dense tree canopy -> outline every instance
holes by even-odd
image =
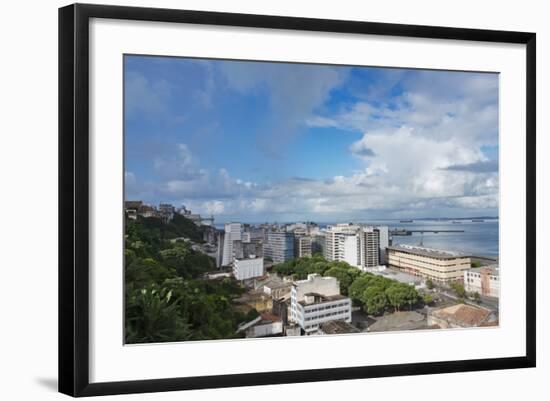
[[[343,295],[347,295],[368,314],[380,314],[388,309],[397,311],[406,306],[411,307],[422,299],[414,287],[383,276],[370,273],[362,272],[357,268],[343,262],[328,261],[320,255],[315,255],[311,258],[299,258],[290,260],[275,266],[275,271],[279,274],[286,276],[290,275],[297,279],[305,279],[308,274],[316,273],[337,278],[340,284],[340,290]]]
[[[197,241],[202,241],[202,234],[196,225],[182,216],[176,215],[171,223],[165,223],[159,219],[152,218],[133,220],[126,219],[125,254],[125,281],[126,311],[125,322],[127,343],[160,342],[230,338],[243,336],[235,332],[238,325],[249,317],[233,308],[232,300],[240,296],[244,290],[237,283],[229,279],[213,281],[201,280],[202,274],[215,268],[215,261],[206,254],[193,250],[189,241],[170,241],[171,238],[183,237]]]

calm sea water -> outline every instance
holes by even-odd
[[[464,232],[458,233],[414,233],[410,236],[393,236],[393,244],[403,244],[418,245],[422,242],[424,246],[433,248],[463,252],[472,255],[498,257],[499,251],[499,221],[495,219],[478,222],[473,222],[470,220],[456,220],[462,223],[456,224],[451,221],[423,220],[415,220],[411,223],[402,223],[398,220],[374,221],[367,222],[373,224],[387,225],[390,229],[423,230],[464,230]]]

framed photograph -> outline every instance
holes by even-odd
[[[74,396],[84,396],[535,367],[535,33],[194,11],[76,4],[59,9],[59,391]]]

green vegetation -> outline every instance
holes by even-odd
[[[432,280],[429,277],[426,281],[426,287],[431,290],[432,289],[434,288],[434,284]]]
[[[479,303],[481,302],[481,297],[479,292],[475,291],[469,294],[469,296],[474,302]]]
[[[202,241],[202,233],[198,227],[183,216],[175,215],[173,221],[167,223],[155,218],[147,218],[135,220],[126,219],[125,254],[125,295],[126,299],[125,334],[127,343],[163,342],[174,341],[216,339],[242,337],[235,332],[238,324],[247,320],[248,316],[233,307],[232,300],[240,296],[244,290],[231,279],[215,281],[200,280],[200,276],[216,267],[213,258],[192,249],[190,241],[169,241],[174,238],[185,237],[197,242]]]
[[[477,261],[473,261],[475,262],[471,262],[471,267],[473,268],[477,268],[482,266],[481,262]]]
[[[405,306],[411,307],[421,299],[418,293],[414,287],[391,279],[369,273],[364,273],[344,262],[329,262],[318,254],[310,258],[299,258],[290,260],[274,267],[278,274],[286,276],[292,276],[296,279],[305,279],[309,273],[317,273],[326,276],[336,277],[340,283],[341,293],[350,297],[356,305],[360,305],[367,314],[380,314],[388,309],[398,311]]]
[[[464,285],[459,282],[452,282],[450,285],[451,289],[455,292],[455,294],[459,299],[460,300],[464,300],[466,296],[466,292],[464,286]]]

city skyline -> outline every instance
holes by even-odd
[[[125,199],[138,199],[154,204],[165,201],[178,205],[184,204],[195,212],[215,216],[217,222],[310,221],[327,222],[409,218],[498,216],[498,74],[253,62],[246,62],[136,56],[125,56]]]

